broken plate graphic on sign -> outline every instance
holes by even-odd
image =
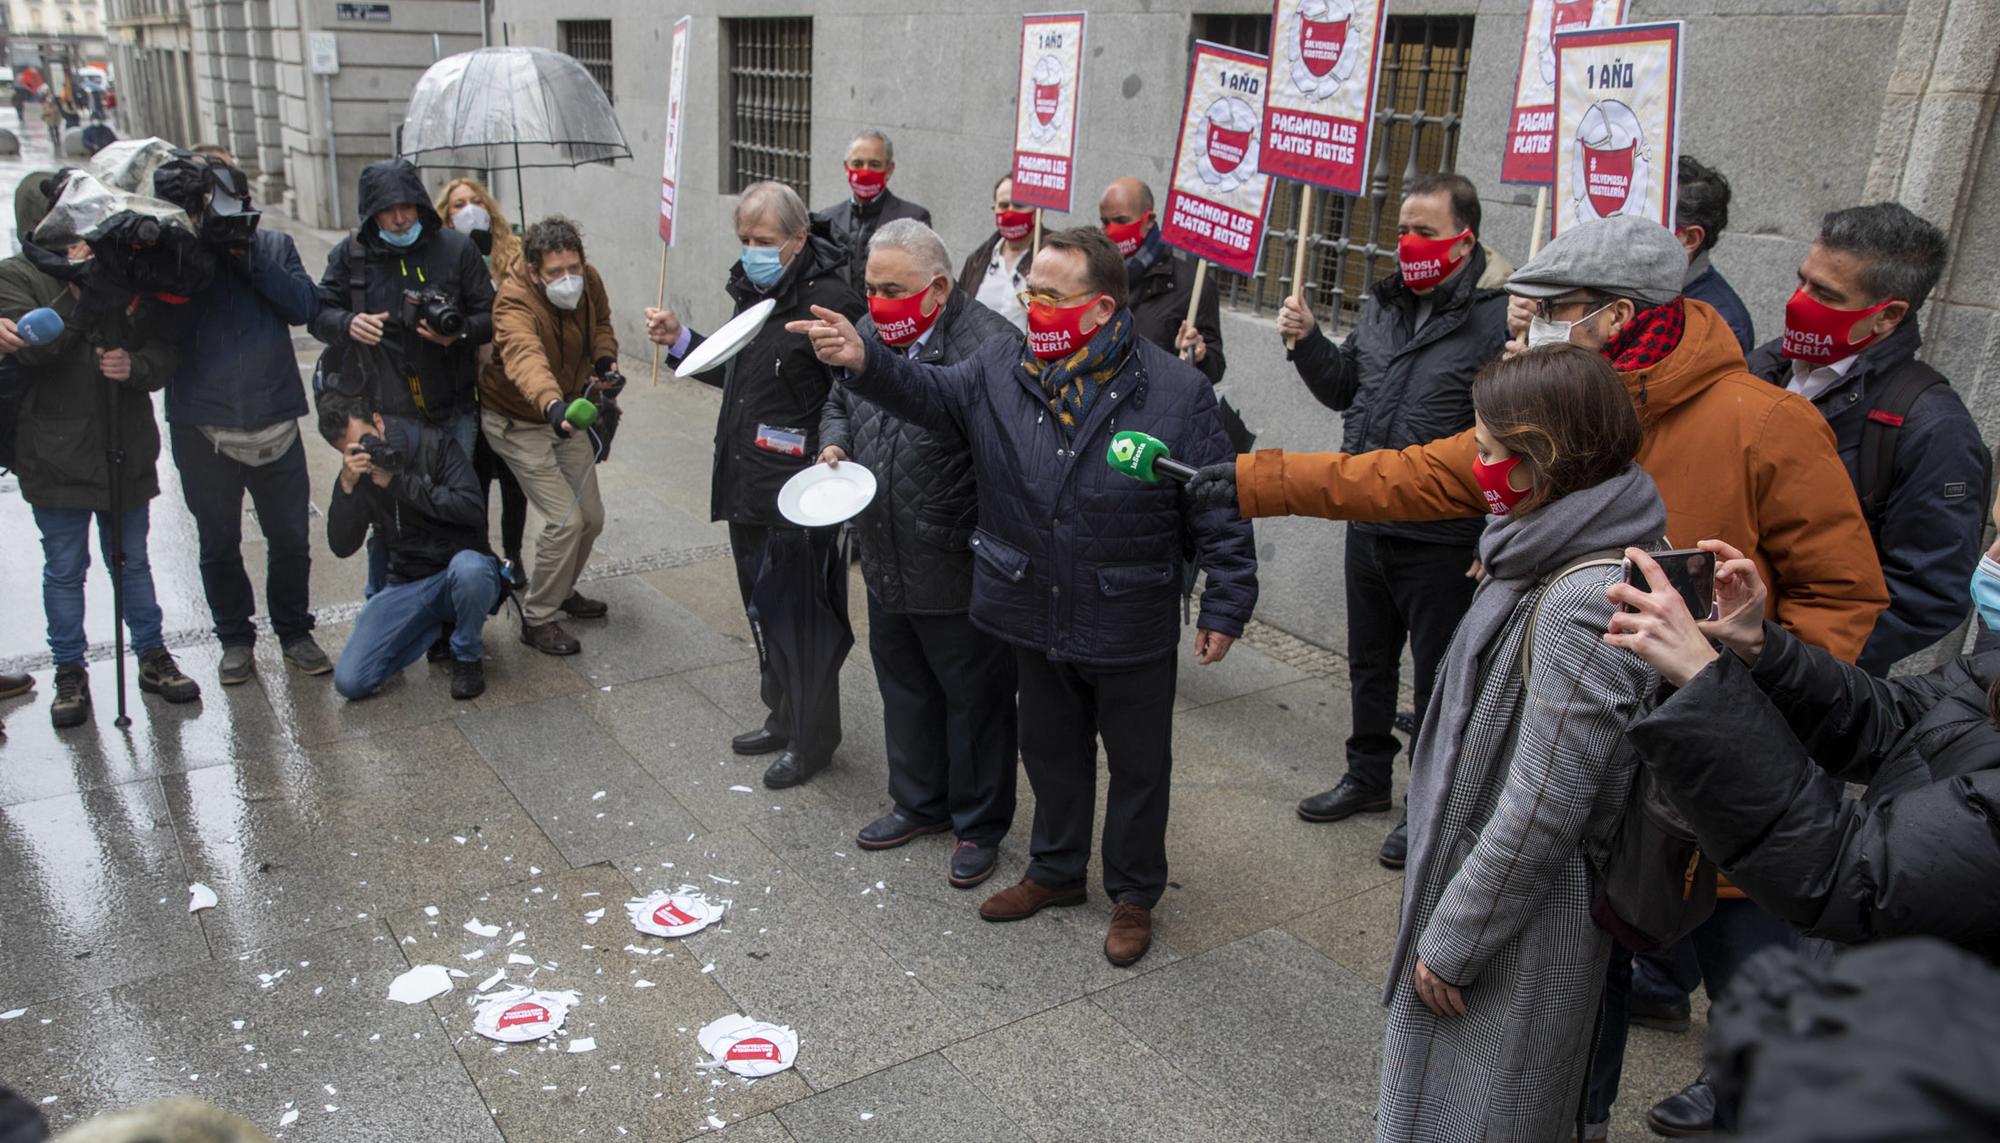
[[[721,1067],[737,1075],[752,1078],[767,1076],[791,1067],[795,1061],[798,1047],[798,1036],[792,1028],[752,1020],[740,1014],[731,1014],[706,1025],[697,1032],[697,1043],[712,1058],[701,1063],[704,1068]]]
[[[722,919],[726,910],[720,902],[713,902],[692,886],[684,886],[675,892],[660,891],[628,902],[627,909],[635,929],[645,934],[675,938],[690,935]]]
[[[580,1002],[575,992],[548,992],[520,987],[480,999],[473,1026],[481,1036],[507,1043],[523,1043],[543,1038],[560,1028],[570,1007]]]

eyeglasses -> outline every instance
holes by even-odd
[[[1052,297],[1044,293],[1037,293],[1030,291],[1018,291],[1017,298],[1024,309],[1037,305],[1060,307],[1065,303],[1071,302],[1088,297],[1092,300],[1103,295],[1099,291],[1086,291],[1066,296]]]
[[[1587,296],[1553,299],[1537,299],[1536,304],[1536,314],[1545,321],[1553,321],[1556,308],[1575,305],[1591,306],[1599,311],[1616,299],[1603,299],[1594,295]]]

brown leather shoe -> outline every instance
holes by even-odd
[[[580,642],[557,622],[553,620],[545,624],[537,625],[522,624],[521,641],[546,654],[560,656],[577,654],[580,650]]]
[[[1129,966],[1142,958],[1149,950],[1152,939],[1151,912],[1149,908],[1121,901],[1115,908],[1104,944],[1105,955],[1112,965],[1122,967]]]
[[[1069,907],[1084,904],[1087,891],[1081,887],[1066,889],[1053,889],[1024,878],[1020,882],[989,897],[981,906],[979,912],[982,919],[991,922],[1010,922],[1025,919],[1048,907]]]

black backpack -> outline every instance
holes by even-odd
[[[1870,534],[1879,534],[1882,513],[1886,510],[1898,439],[1909,413],[1919,399],[1933,387],[1949,383],[1934,369],[1913,357],[1902,363],[1891,375],[1868,412],[1862,429],[1857,458],[1856,489]]]
[[[327,346],[320,355],[311,380],[311,389],[316,408],[329,394],[349,397],[358,396],[368,388],[368,381],[363,354],[349,351],[362,348],[336,344]],[[349,309],[354,314],[366,313],[366,254],[355,234],[350,233],[347,242]]]
[[[1596,879],[1591,910],[1593,921],[1633,952],[1653,953],[1685,937],[1709,917],[1715,906],[1717,867],[1702,854],[1692,828],[1666,799],[1642,760],[1634,768],[1632,786],[1623,814],[1602,851],[1587,845],[1586,855]],[[1522,646],[1523,689],[1527,687],[1535,625],[1550,585],[1572,573],[1589,568],[1623,564],[1622,552],[1595,552],[1579,558],[1543,579],[1543,590],[1531,610]]]

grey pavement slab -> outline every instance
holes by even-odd
[[[1298,682],[1308,677],[1295,668],[1271,658],[1249,645],[1238,641],[1221,663],[1202,665],[1196,659],[1192,629],[1184,629],[1176,649],[1179,661],[1176,691],[1176,710],[1187,710]]]
[[[1364,980],[1380,985],[1388,976],[1399,920],[1403,890],[1403,878],[1396,876],[1377,887],[1320,907],[1284,923],[1284,930],[1301,939]],[[1354,829],[1353,823],[1337,823],[1333,829]]]
[[[929,1143],[946,1138],[961,1143],[1029,1143],[1031,1136],[1022,1131],[999,1106],[940,1054],[932,1054],[862,1078],[783,1108],[776,1115],[797,1138],[823,1143]]]
[[[1369,1120],[1376,1098],[1384,1017],[1375,988],[1289,934],[1269,930],[1092,995],[1090,1000],[1173,1064],[1198,1087],[1260,1126],[1241,1134],[1276,1139],[1366,1140],[1374,1134]]]
[[[349,925],[438,892],[480,888],[521,879],[529,866],[558,867],[563,857],[449,722],[218,766],[162,780],[190,878],[214,888],[221,904],[201,915],[202,926],[219,954],[254,948],[301,933]]]
[[[692,882],[733,900],[726,922],[685,939],[684,946],[713,970],[712,976],[747,1016],[793,1027],[801,1037],[797,1070],[817,1089],[824,1089],[928,1053],[958,1037],[953,1012],[924,987],[915,971],[868,936],[865,913],[904,907],[900,897],[856,894],[852,900],[837,900],[818,894],[742,827],[735,828],[661,846],[621,862],[621,870],[640,893]]]
[[[408,967],[383,923],[374,921],[270,946],[253,954],[180,968],[144,981],[31,1008],[26,1016],[0,1024],[0,1075],[35,1103],[58,1129],[94,1114],[171,1096],[190,1096],[217,1104],[284,1138],[366,1143],[400,1140],[500,1141],[502,1137],[430,1010],[386,1001],[387,982]],[[286,1110],[299,1111],[298,1122],[280,1131]]]
[[[644,850],[666,838],[681,837],[697,828],[700,822],[595,722],[582,702],[565,698],[473,714],[458,721],[461,729],[506,786],[572,865],[586,864]]]
[[[695,1066],[705,1056],[694,1039],[700,1026],[737,1010],[736,1004],[681,943],[638,934],[631,928],[624,909],[632,885],[612,866],[602,864],[540,877],[487,892],[440,897],[425,908],[406,910],[388,918],[405,958],[465,970],[470,976],[429,1004],[498,1124],[511,1139],[595,1138],[686,1139],[710,1130],[709,1115],[732,1125],[812,1093],[797,1069],[751,1082]],[[499,1045],[471,1031],[478,985],[502,970],[510,981],[580,995],[559,1033],[541,1042]],[[475,919],[501,929],[494,937],[480,937],[462,927]],[[570,1052],[571,1044],[586,1037],[596,1044],[592,1051]],[[510,963],[510,956],[532,958],[532,965]]]
[[[636,434],[625,449],[614,449],[612,461],[598,466],[600,494],[605,509],[606,527],[593,552],[593,563],[599,558],[632,557],[656,551],[705,546],[726,540],[726,525],[709,522],[705,500],[692,511],[685,496],[662,489],[660,482],[629,462],[646,450],[647,439]],[[679,416],[670,396],[642,396],[635,402],[631,396],[640,386],[631,386],[620,399],[630,424]],[[530,557],[541,522],[531,514],[526,545]],[[643,431],[649,439],[662,430],[659,425],[648,423]],[[687,484],[685,474],[677,474],[676,484]]]
[[[842,741],[834,752],[832,765],[812,779],[811,784],[830,800],[845,803],[859,812],[886,806],[886,755],[880,694],[865,647],[865,636],[857,629],[857,645],[849,655],[840,676]],[[760,696],[756,663],[751,659],[687,673],[684,678],[746,730],[762,725],[767,713]]]
[[[144,780],[0,807],[0,883],[9,886],[0,903],[0,1007],[11,1009],[55,998],[93,991],[208,958],[210,952],[197,919],[187,913],[189,879],[177,845],[165,797],[156,780]]]
[[[943,1055],[1035,1139],[1042,1141],[1150,1140],[1221,1141],[1251,1138],[1238,1112],[1204,1088],[1088,999],[1075,1001],[946,1048]]]
[[[637,577],[621,577],[584,585],[590,597],[606,601],[611,609],[605,618],[594,620],[562,620],[583,645],[581,653],[561,660],[594,689],[657,676],[676,674],[722,663],[754,659],[754,647],[714,631],[696,616]]]
[[[748,644],[751,635],[735,576],[733,560],[726,557],[645,572],[639,577],[691,612],[716,631]]]

